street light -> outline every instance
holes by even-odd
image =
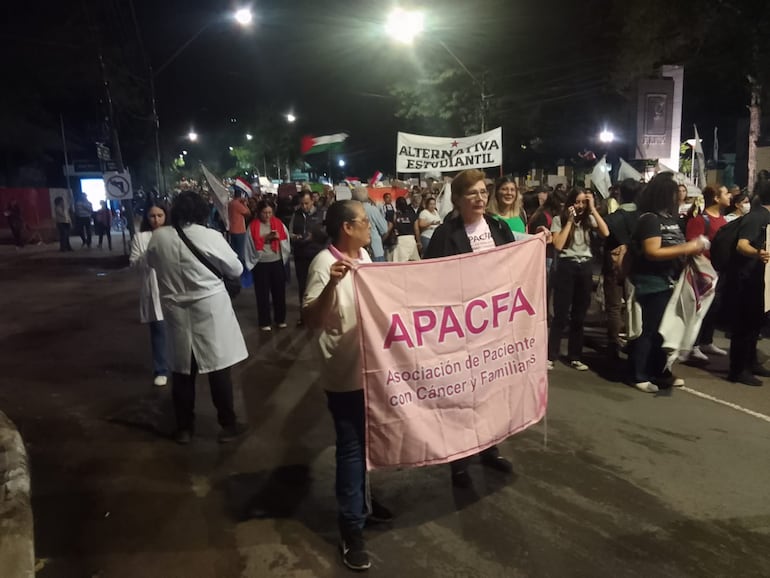
[[[188,153],[188,151],[187,150],[183,150],[182,152],[182,156],[186,156]]]
[[[290,113],[289,112],[286,116],[286,118],[287,122],[292,123],[293,123],[296,121],[296,117],[294,114]]]
[[[346,162],[342,159],[339,159],[338,162],[338,166],[341,168],[345,167]]]
[[[198,138],[198,134],[193,130],[190,130],[190,131],[187,136],[188,139],[192,142],[197,142]]]
[[[253,135],[249,133],[248,133],[245,135],[248,142],[249,141],[253,140]]]
[[[603,129],[599,135],[600,142],[605,143],[611,143],[615,141],[615,136],[613,132],[606,129]]]
[[[420,35],[424,29],[424,16],[423,12],[414,10],[405,10],[401,8],[394,8],[388,16],[385,28],[388,35],[393,39],[403,44],[411,45],[416,37]]]
[[[234,18],[236,22],[242,26],[247,26],[251,24],[253,20],[253,14],[250,8],[246,7],[238,10],[234,13]]]

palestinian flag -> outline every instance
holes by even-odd
[[[303,136],[301,142],[301,155],[313,154],[333,150],[341,145],[349,136],[345,133],[337,133],[337,134],[314,137],[312,136]]]

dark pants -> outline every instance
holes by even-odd
[[[674,290],[667,290],[660,292],[644,295],[637,295],[636,300],[641,307],[642,315],[642,334],[630,344],[629,363],[632,383],[639,383],[650,381],[659,377],[663,374],[668,357],[662,347],[663,338],[659,332],[659,328],[667,305]]]
[[[300,307],[302,306],[305,291],[307,283],[309,268],[311,260],[295,257],[295,270],[298,286],[298,291]]]
[[[111,238],[110,227],[102,224],[97,224],[95,228],[98,238],[98,247],[101,248],[102,246],[104,237],[106,236],[107,240],[108,247],[111,252],[112,248],[112,243]]]
[[[608,350],[611,352],[617,352],[619,345],[619,336],[623,327],[622,310],[623,298],[625,293],[624,284],[618,280],[616,272],[610,267],[606,267],[603,276],[604,283],[603,283],[605,307],[605,311],[607,319],[607,328]]]
[[[285,270],[283,261],[279,260],[271,263],[259,263],[252,269],[258,313],[258,325],[262,327],[271,326],[270,306],[272,296],[272,303],[275,323],[285,323],[286,317],[286,299]]]
[[[591,261],[579,262],[569,259],[559,259],[555,274],[554,285],[554,317],[550,326],[548,346],[548,359],[553,361],[559,359],[561,341],[563,329],[569,319],[568,352],[568,361],[580,360],[582,354],[585,318],[590,304],[592,285],[592,268]]]
[[[190,375],[173,372],[172,377],[172,395],[178,429],[192,431],[194,427],[195,383],[198,372],[197,362],[192,355]],[[219,424],[224,428],[235,426],[236,420],[233,405],[233,393],[229,367],[208,374],[212,400],[217,411]]]
[[[699,346],[712,344],[717,320],[719,319],[722,300],[722,295],[721,284],[718,282],[715,292],[715,296],[709,309],[704,318],[696,343]]]
[[[757,344],[764,319],[764,284],[762,276],[755,274],[750,277],[731,284],[727,293],[733,305],[729,367],[729,375],[733,377],[743,373],[750,373],[757,364]]]
[[[70,242],[70,238],[71,224],[67,223],[57,222],[57,228],[60,246],[60,251],[71,251],[72,249]]]
[[[91,219],[87,217],[76,217],[76,233],[80,236],[83,246],[87,246],[90,247],[92,242]]]
[[[166,359],[166,339],[165,322],[161,320],[159,321],[153,321],[149,323],[152,351],[154,376],[165,376],[169,373]]]
[[[336,475],[335,490],[338,507],[338,519],[341,532],[345,534],[346,529],[363,529],[370,508],[367,492],[365,445],[365,406],[363,389],[350,392],[327,392],[328,407],[332,415],[336,434]]]

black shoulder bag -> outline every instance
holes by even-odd
[[[182,240],[198,260],[218,278],[223,280],[227,292],[231,299],[235,298],[240,293],[241,287],[241,282],[240,277],[234,278],[227,277],[214,266],[197,248],[186,235],[180,227],[175,227],[175,229]]]

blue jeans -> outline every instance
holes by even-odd
[[[246,234],[242,233],[238,234],[230,233],[230,245],[237,255],[242,264],[244,264],[244,260],[245,242]]]
[[[161,321],[153,321],[149,323],[152,351],[154,376],[168,375],[168,368],[166,358],[166,336],[165,323],[162,319]]]
[[[365,414],[364,393],[362,389],[350,392],[327,392],[328,406],[333,418],[336,435],[336,477],[335,490],[338,507],[338,520],[342,533],[347,528],[363,529],[369,510],[365,453]]]
[[[642,316],[642,333],[637,339],[630,343],[629,362],[632,383],[639,383],[654,380],[663,374],[667,360],[666,352],[662,349],[663,339],[659,332],[659,327],[673,290],[665,291],[643,295],[637,295],[635,298],[641,308]]]
[[[376,256],[372,258],[372,261],[375,262],[385,262],[386,260],[385,255],[377,257],[378,256]]]

